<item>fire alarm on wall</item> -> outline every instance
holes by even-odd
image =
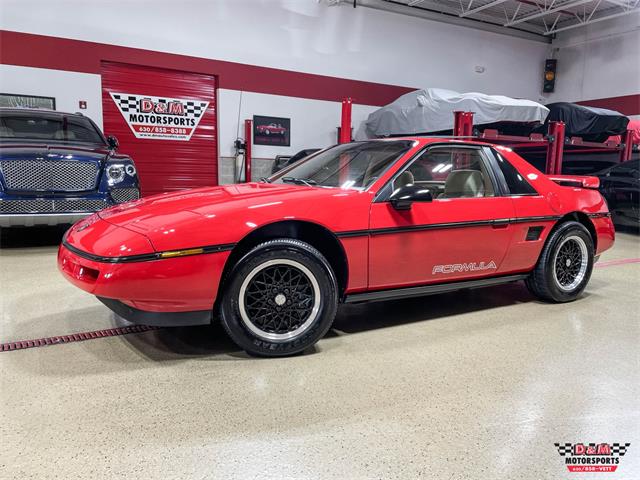
[[[87,109],[87,101],[81,100],[79,102],[79,108],[82,109]]]

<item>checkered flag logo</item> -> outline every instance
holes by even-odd
[[[137,111],[138,97],[130,95],[118,94],[111,94],[114,100],[122,112]]]
[[[558,450],[559,455],[561,456],[565,456],[569,455],[569,457],[572,453],[572,443],[562,443],[564,444],[558,443],[553,444],[555,445],[555,446]]]
[[[627,449],[630,445],[630,443],[623,443],[625,444],[618,443],[614,443],[611,445],[612,455],[623,456],[626,454]]]
[[[209,105],[208,101],[193,100],[116,92],[109,92],[115,104],[136,138],[188,141],[196,130]]]
[[[626,453],[630,443],[609,443],[611,453],[609,454],[612,456],[624,456]],[[560,456],[573,456],[573,448],[574,444],[570,443],[553,443],[557,449]],[[590,443],[586,446],[593,448],[596,448],[597,444],[595,443]]]
[[[201,102],[187,101],[185,104],[185,113],[188,115],[192,115],[196,118],[199,118],[204,112],[208,104],[205,102]]]

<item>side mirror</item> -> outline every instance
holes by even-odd
[[[110,149],[115,150],[117,150],[119,146],[119,143],[116,137],[111,135],[110,134],[107,138],[107,143]]]
[[[398,210],[406,210],[410,209],[413,202],[429,202],[433,201],[433,197],[431,191],[424,187],[412,184],[409,184],[398,188],[390,195],[389,200],[393,207]]]

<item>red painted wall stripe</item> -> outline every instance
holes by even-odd
[[[417,88],[406,87],[333,77],[203,58],[71,39],[0,30],[0,63],[12,65],[99,74],[101,60],[214,75],[218,76],[220,88],[330,101],[340,101],[346,97],[351,97],[354,103],[379,106],[389,103],[401,95]]]
[[[630,95],[598,99],[576,102],[582,105],[608,109],[617,111],[625,115],[640,115],[640,94],[633,95]]]
[[[379,106],[389,103],[401,95],[418,88],[407,87],[355,80],[231,62],[86,41],[0,30],[0,63],[12,65],[99,74],[101,61],[111,61],[200,73],[218,76],[220,88],[330,101],[340,101],[346,97],[352,97],[354,103]],[[615,110],[627,115],[640,115],[640,94],[579,101],[579,104]]]

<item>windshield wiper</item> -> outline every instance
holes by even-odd
[[[282,177],[282,181],[286,183],[302,184],[305,185],[310,186],[317,185],[317,182],[311,179],[292,177],[288,176],[286,177]]]

